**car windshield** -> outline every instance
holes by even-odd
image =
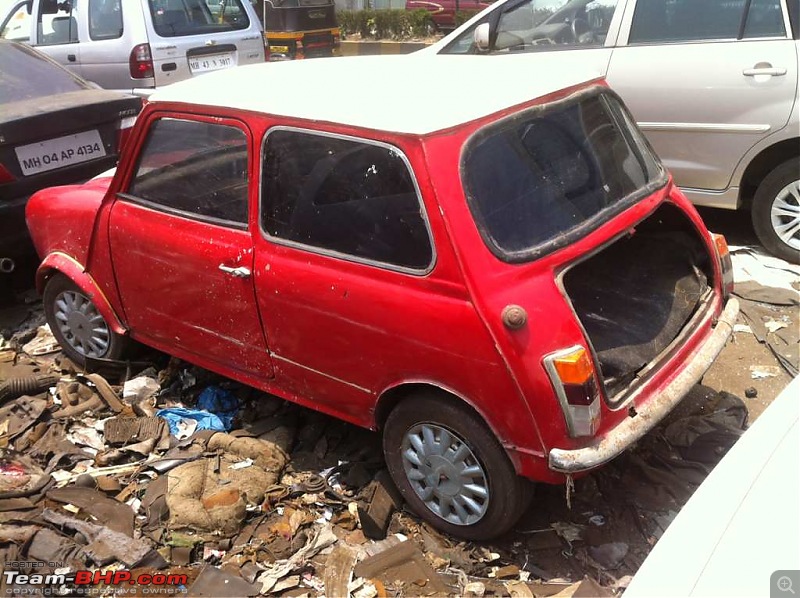
[[[575,240],[657,187],[665,181],[663,170],[620,102],[608,92],[585,92],[544,109],[528,110],[481,130],[466,146],[462,163],[462,175],[471,211],[487,244],[499,258],[512,262],[533,259]]]
[[[173,37],[204,34],[245,29],[249,27],[250,23],[248,16],[240,0],[148,0],[155,30],[160,37]]]
[[[20,101],[25,101],[58,94],[91,89],[90,85],[74,76],[68,71],[35,50],[27,46],[10,42],[0,42],[0,105]]]

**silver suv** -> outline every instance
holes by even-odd
[[[27,0],[5,0],[0,3],[0,37],[28,43],[50,56],[76,74],[105,88],[147,95],[155,88],[211,71],[265,60],[263,28],[249,0]]]
[[[494,55],[498,68],[503,68],[503,55],[528,53],[530,68],[520,76],[536,77],[543,64],[569,69],[591,65],[621,96],[686,195],[698,205],[751,211],[755,231],[767,250],[787,260],[800,263],[800,108],[798,100],[798,62],[800,30],[798,0],[504,0],[493,5],[422,53]]]

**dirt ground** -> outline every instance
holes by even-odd
[[[531,505],[515,529],[499,539],[483,544],[461,542],[441,535],[402,508],[395,513],[389,527],[389,537],[409,538],[426,558],[428,579],[416,579],[409,573],[404,581],[376,579],[351,590],[355,596],[450,594],[490,595],[551,595],[588,576],[600,584],[596,591],[614,595],[623,589],[692,492],[746,428],[765,410],[792,378],[769,347],[744,327],[748,322],[740,317],[741,326],[701,382],[670,416],[627,453],[595,473],[575,481],[574,491],[568,493],[564,486],[537,485]],[[279,419],[277,428],[290,430],[288,480],[303,482],[326,471],[327,490],[310,501],[301,493],[281,504],[281,510],[252,517],[237,538],[253,549],[251,561],[261,558],[271,566],[292,558],[327,521],[332,524],[339,546],[368,553],[374,542],[366,539],[357,526],[348,503],[364,500],[366,487],[382,466],[379,436],[299,407],[271,402],[270,417]],[[277,595],[319,595],[331,573],[326,561],[340,557],[336,549],[322,550],[285,574],[269,593]],[[25,272],[17,280],[13,300],[0,308],[0,333],[7,338],[42,314]],[[219,565],[252,583],[234,541],[230,544],[208,542],[187,561],[194,577],[202,564]],[[752,230],[742,216],[713,210],[702,210],[710,229],[726,234],[730,244],[745,245],[754,243]],[[0,361],[0,380],[45,372],[58,354],[34,360],[25,357],[9,358]],[[770,306],[775,319],[791,330],[800,327],[800,309],[796,305]],[[286,524],[287,510],[306,513]],[[218,382],[216,376],[194,372],[206,383]],[[153,361],[166,368],[166,356],[154,356]],[[250,405],[259,398],[241,390]],[[292,533],[274,534],[285,523]],[[529,594],[512,584],[528,584]],[[280,484],[294,488],[284,477]],[[267,523],[271,533],[259,531]],[[169,570],[178,570],[174,560]]]

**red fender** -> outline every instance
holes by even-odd
[[[89,297],[114,333],[122,335],[127,334],[127,329],[118,317],[107,298],[95,281],[86,271],[83,265],[69,255],[59,252],[54,252],[47,255],[38,268],[36,275],[36,287],[39,293],[43,293],[47,280],[56,272],[62,273],[81,289]]]

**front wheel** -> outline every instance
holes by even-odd
[[[800,263],[800,166],[796,158],[785,162],[773,169],[763,180],[756,190],[752,207],[752,220],[755,231],[760,241],[769,252],[792,263]]]
[[[401,493],[414,512],[434,526],[454,536],[470,540],[484,540],[502,534],[515,524],[529,502],[529,484],[517,475],[507,455],[483,421],[471,411],[435,393],[425,393],[401,402],[388,416],[384,431],[383,446],[388,468]]]
[[[122,354],[125,347],[126,338],[114,332],[85,292],[64,275],[56,274],[47,282],[43,296],[45,315],[51,331],[69,359],[81,366],[85,366],[86,357],[95,358],[118,359]]]

